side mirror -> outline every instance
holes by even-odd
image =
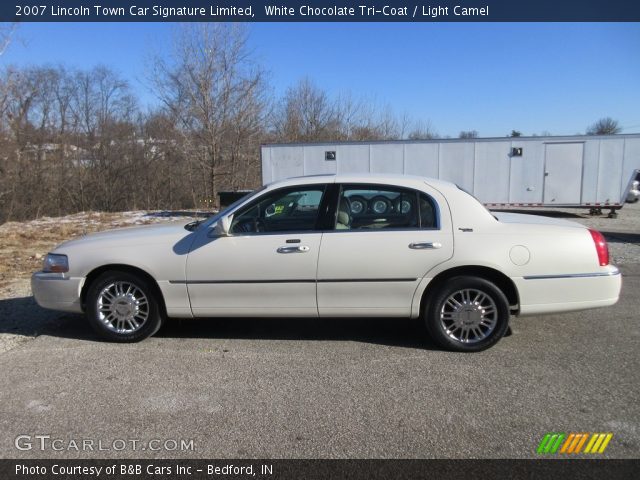
[[[223,217],[217,221],[214,227],[209,234],[210,237],[225,236],[229,236],[229,233],[233,216],[234,215],[229,215]]]

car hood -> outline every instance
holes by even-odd
[[[550,225],[581,228],[587,228],[583,225],[573,221],[539,215],[522,214],[507,212],[491,212],[501,223],[516,224],[543,225]]]
[[[168,242],[175,242],[193,233],[187,230],[183,227],[189,222],[183,221],[151,225],[131,227],[109,230],[90,234],[62,243],[55,250],[65,249],[77,246],[83,246],[126,245],[154,244]]]

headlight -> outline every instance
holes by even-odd
[[[52,254],[50,253],[45,256],[43,267],[43,272],[48,273],[63,273],[69,271],[68,258],[66,255],[58,254]]]

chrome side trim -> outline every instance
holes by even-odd
[[[575,274],[544,275],[524,276],[523,275],[523,279],[527,280],[550,279],[573,278],[597,277],[608,276],[614,276],[620,274],[619,270],[615,270],[610,272],[585,273]]]
[[[63,273],[55,272],[45,272],[39,271],[41,272],[36,272],[31,276],[39,280],[70,280],[71,277],[67,276]]]
[[[345,279],[318,279],[317,282],[320,283],[351,283],[368,282],[366,283],[375,282],[415,282],[418,278],[350,278],[352,279],[347,278]]]
[[[316,279],[276,279],[274,280],[169,280],[170,285],[171,284],[201,285],[206,284],[269,284],[292,283],[316,283]]]
[[[169,280],[169,284],[185,284],[189,285],[202,284],[268,284],[291,283],[358,283],[362,282],[366,283],[377,282],[414,282],[419,279],[413,278],[346,278],[344,279],[285,279],[263,280]]]

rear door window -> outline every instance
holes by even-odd
[[[437,228],[437,210],[434,200],[424,193],[415,190],[392,186],[372,185],[343,185],[339,198],[335,226],[336,230],[375,230]]]

